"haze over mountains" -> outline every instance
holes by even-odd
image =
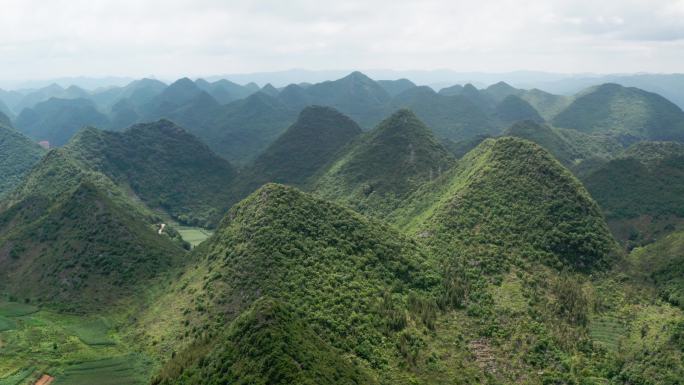
[[[272,84],[258,78],[177,80],[168,84],[150,78],[92,91],[74,86],[0,92],[0,385],[32,384],[45,374],[57,384],[536,384],[680,384],[684,376],[684,280],[681,267],[684,224],[684,111],[667,96],[626,84],[597,82],[569,94],[515,87],[499,79],[480,85],[451,83],[435,90],[417,77],[375,80],[359,71],[309,82],[313,77],[279,82],[294,73],[270,74]],[[629,81],[651,81],[654,88],[663,78],[634,75]],[[539,76],[538,84],[571,80]]]

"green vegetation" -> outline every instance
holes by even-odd
[[[304,186],[314,174],[327,164],[332,161],[341,149],[357,136],[361,134],[361,130],[356,123],[344,115],[329,107],[312,106],[306,108],[301,112],[297,121],[282,135],[262,153],[250,167],[241,173],[237,188],[239,198],[243,198],[266,183],[271,182],[300,186]]]
[[[655,284],[661,297],[674,305],[684,309],[684,232],[680,231],[668,235],[656,242],[642,248],[635,249],[630,255],[630,259],[635,266],[635,270],[642,274],[645,279],[651,280]]]
[[[49,141],[51,146],[63,146],[81,128],[87,126],[95,126],[104,127],[108,125],[108,120],[107,116],[99,112],[93,102],[86,99],[62,99],[52,98],[31,108],[24,109],[15,121],[15,125],[20,132],[37,141]]]
[[[0,122],[0,197],[4,195],[16,187],[30,170],[41,158],[45,152],[42,148],[23,135],[6,125]]]
[[[624,242],[628,248],[650,242],[673,230],[684,216],[684,146],[678,143],[658,142],[644,142],[633,145],[616,158],[598,167],[583,178],[584,184],[602,208],[618,239]]]
[[[424,86],[410,89],[394,97],[387,111],[394,111],[400,108],[407,108],[412,111],[431,128],[436,136],[456,141],[467,140],[479,135],[496,134],[500,132],[500,128],[495,118],[491,117],[488,112],[466,97],[460,95],[448,96],[434,92],[431,88]]]
[[[182,224],[209,227],[216,224],[226,209],[228,192],[237,173],[229,163],[213,154],[208,147],[176,125],[165,119],[154,123],[136,125],[122,133],[102,131],[92,128],[83,129],[64,149],[85,168],[104,174],[127,190],[131,190],[150,208],[163,210]]]
[[[402,337],[396,333],[405,329],[418,330],[425,328],[435,310],[421,293],[437,283],[436,273],[417,244],[384,224],[369,220],[351,211],[288,187],[269,184],[232,208],[212,239],[195,250],[204,256],[206,275],[190,272],[180,279],[181,285],[168,296],[181,299],[186,290],[193,295],[181,323],[185,330],[193,330],[194,343],[176,355],[162,372],[163,383],[185,383],[181,373],[196,373],[204,378],[222,379],[218,373],[211,374],[213,365],[203,366],[208,362],[226,362],[227,373],[236,378],[251,378],[259,375],[234,362],[256,365],[273,353],[275,361],[285,360],[280,354],[300,356],[310,361],[314,353],[322,355],[312,362],[312,373],[289,374],[293,369],[289,366],[275,366],[273,375],[286,376],[324,376],[327,383],[333,383],[329,368],[324,371],[320,365],[327,360],[345,362],[341,355],[352,355],[377,368],[396,365],[392,353]],[[299,320],[291,320],[268,329],[278,334],[281,327],[292,331],[293,346],[283,352],[271,350],[270,345],[279,339],[256,338],[257,345],[224,346],[221,328],[232,318],[242,313],[264,295],[289,306],[321,340],[308,338],[312,331],[303,330]],[[247,313],[246,319],[234,321],[233,327],[248,333],[228,332],[246,343],[262,334],[252,335],[252,319],[261,317]],[[178,337],[167,327],[168,336],[162,337],[161,345]],[[254,312],[270,312],[268,302],[263,302]],[[415,303],[413,312],[407,308],[411,297]],[[337,370],[350,372],[343,364]]]
[[[195,227],[179,226],[176,229],[184,241],[189,243],[193,248],[203,242],[210,237],[214,233],[210,230]]]
[[[212,349],[197,367],[185,369],[180,363],[185,357],[181,355],[174,359],[152,384],[265,384],[346,384],[374,384],[374,380],[353,364],[337,350],[331,347],[303,322],[293,311],[277,301],[263,298],[258,300],[227,327],[220,337],[221,342],[213,344]],[[174,361],[179,362],[178,367],[174,366]]]
[[[339,81],[265,88],[182,79],[167,87],[152,80],[103,93],[97,103],[111,107],[119,122],[137,121],[161,114],[180,121],[210,145],[206,146],[168,120],[138,125],[120,133],[85,128],[66,147],[50,151],[0,201],[0,385],[28,385],[44,374],[56,377],[53,384],[364,384],[679,385],[684,377],[684,239],[678,202],[682,144],[641,142],[623,151],[625,144],[648,137],[650,131],[616,126],[617,130],[558,128],[540,122],[578,107],[567,98],[498,83],[482,91],[468,84],[435,92],[406,81],[374,82],[358,72]],[[622,108],[650,96],[631,89],[599,89],[588,92],[618,94],[616,121],[634,123]],[[349,113],[366,128],[399,104],[412,106],[417,114],[403,108],[365,134],[345,113]],[[224,157],[252,163],[238,172],[209,149],[220,149]],[[604,215],[627,248],[620,249],[608,230]],[[501,131],[505,124],[513,123],[502,138],[486,138]],[[60,89],[48,89],[30,97],[38,99]],[[587,190],[564,165],[587,181]],[[306,192],[270,181],[279,181],[312,191]],[[226,207],[250,192],[249,196],[225,211]],[[434,132],[418,119],[424,116]],[[328,107],[305,107],[314,102]]]
[[[89,385],[93,384],[112,385],[141,385],[149,383],[149,361],[138,355],[125,355],[123,356],[79,362],[74,362],[58,372],[54,373],[56,378],[53,384],[58,385]]]
[[[678,107],[659,95],[631,87],[625,87],[615,84],[606,84],[591,88],[576,96],[574,101],[553,119],[554,125],[561,127],[574,129],[589,133],[603,132],[613,135],[628,143],[638,140],[684,140],[684,112]]]
[[[111,325],[106,320],[100,317],[89,319],[81,319],[75,322],[69,324],[67,328],[77,336],[84,344],[92,346],[103,345],[114,345],[115,341],[110,338],[109,333],[111,329]]]
[[[614,245],[598,207],[579,182],[546,151],[530,142],[514,138],[506,137],[486,140],[459,162],[458,166],[434,182],[421,188],[394,216],[399,224],[416,232],[443,251],[473,247],[478,250],[487,245],[492,270],[500,270],[506,255],[522,255],[552,266],[568,266],[581,270],[607,266],[610,260],[609,255]]]
[[[534,108],[527,102],[518,96],[510,95],[506,97],[496,106],[494,114],[497,118],[505,124],[509,124],[521,121],[531,121],[539,123],[545,121]]]
[[[5,263],[3,271],[2,289],[17,297],[31,299],[74,311],[80,311],[90,308],[104,308],[110,303],[134,292],[136,286],[177,264],[182,254],[182,249],[173,243],[167,236],[159,235],[135,213],[115,203],[106,193],[89,183],[83,183],[63,201],[51,206],[47,214],[12,227],[0,240],[0,245]],[[0,222],[21,220],[27,216],[20,211],[16,215],[0,218]]]
[[[373,130],[352,143],[338,159],[325,169],[314,185],[314,191],[325,198],[348,205],[362,212],[383,215],[394,209],[399,201],[422,184],[436,178],[454,163],[453,157],[436,140],[428,128],[410,110],[399,110]]]
[[[185,122],[182,115],[175,119],[179,123],[210,146],[213,151],[237,165],[243,165],[251,161],[281,135],[296,119],[298,111],[290,109],[280,100],[261,92],[257,92],[245,99],[241,99],[221,107],[214,112],[199,114],[201,119],[199,123]]]

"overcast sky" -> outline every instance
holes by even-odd
[[[684,0],[335,0],[224,0],[1,0],[0,5],[0,80],[43,79],[66,76],[144,76],[173,77],[283,70],[293,68],[318,69],[452,69],[460,71],[499,72],[517,70],[539,70],[555,72],[684,72]]]

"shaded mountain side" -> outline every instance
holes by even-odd
[[[569,105],[572,101],[571,97],[560,95],[556,95],[537,89],[530,89],[518,96],[527,102],[538,111],[541,116],[547,121],[551,121],[554,117]]]
[[[298,111],[292,110],[279,100],[261,92],[257,92],[244,99],[233,102],[221,107],[218,111],[196,126],[187,126],[188,130],[209,145],[212,150],[232,163],[238,165],[245,165],[254,159],[272,143],[296,120]]]
[[[460,159],[469,152],[476,147],[483,141],[492,137],[489,135],[479,135],[471,139],[460,141],[454,141],[447,139],[443,140],[442,144],[448,151],[452,153],[456,159]]]
[[[154,123],[136,125],[121,133],[102,131],[92,128],[82,130],[65,148],[69,154],[79,161],[84,167],[104,174],[125,188],[131,190],[150,208],[163,210],[181,223],[209,227],[216,224],[227,208],[229,192],[237,173],[228,162],[214,154],[208,147],[182,128],[167,120],[161,120]]]
[[[501,128],[494,118],[463,96],[447,96],[438,94],[428,87],[414,87],[396,96],[391,103],[391,111],[401,108],[407,108],[411,110],[434,131],[436,136],[457,141],[470,139],[479,135],[498,134]]]
[[[223,330],[218,337],[212,341],[205,341],[171,360],[151,383],[156,385],[177,384],[275,384],[308,384],[313,385],[336,384],[344,385],[353,384],[373,384],[377,382],[362,369],[354,364],[339,351],[320,338],[308,324],[302,320],[295,310],[283,303],[273,299],[261,298]],[[207,351],[206,355],[188,366],[189,356],[196,355],[201,351]]]
[[[409,89],[416,87],[416,84],[411,81],[407,79],[399,79],[395,80],[378,80],[377,83],[392,97],[393,97]]]
[[[386,107],[391,98],[389,93],[376,82],[365,75],[357,71],[337,80],[318,83],[305,88],[310,104],[329,106],[338,110],[351,118],[364,128],[371,128],[385,116]]]
[[[2,289],[15,297],[70,311],[83,311],[89,309],[102,309],[116,301],[133,294],[135,288],[178,263],[183,252],[181,248],[175,244],[166,236],[157,234],[157,229],[144,221],[137,214],[117,204],[95,185],[87,182],[81,184],[69,195],[46,207],[36,219],[27,217],[25,207],[18,211],[11,210],[0,213],[0,222],[6,230],[0,237],[0,260],[2,264]],[[4,225],[9,222],[13,224],[8,228]]]
[[[41,147],[11,127],[3,125],[0,121],[0,197],[6,194],[20,184],[22,180],[28,173],[34,165],[38,163],[46,151]]]
[[[533,121],[539,123],[544,122],[544,120],[534,108],[528,102],[517,96],[513,95],[509,95],[502,100],[496,107],[494,113],[495,117],[505,124],[509,124],[521,121]]]
[[[583,178],[584,184],[603,210],[615,234],[628,248],[653,241],[663,234],[673,230],[675,225],[682,222],[684,217],[684,145],[679,143],[657,142],[644,142],[633,145],[616,158],[600,166]]]
[[[654,284],[657,289],[659,295],[665,300],[674,305],[684,309],[684,232],[680,230],[659,239],[655,242],[644,247],[634,249],[630,255],[629,260],[634,266],[634,270],[646,281]]]
[[[585,156],[578,151],[552,128],[550,126],[533,121],[522,121],[514,124],[503,133],[507,136],[512,136],[528,140],[537,144],[553,154],[561,163],[567,167],[571,167],[575,165],[577,161],[581,160]]]
[[[457,250],[468,250],[475,255],[484,251],[482,263],[485,270],[498,271],[507,269],[507,262],[520,256],[558,268],[569,267],[583,271],[609,266],[615,245],[598,207],[581,184],[544,149],[528,141],[509,137],[488,139],[459,161],[458,166],[421,188],[393,215],[395,222],[421,237],[434,246],[439,254],[451,255]],[[486,245],[488,250],[481,249]]]
[[[501,81],[487,87],[487,88],[482,90],[481,92],[497,104],[501,103],[505,99],[510,96],[519,96],[525,91],[516,88],[506,83],[506,82]]]
[[[241,99],[245,98],[257,91],[259,91],[249,87],[240,85],[225,79],[223,79],[213,82],[209,82],[203,79],[199,79],[194,82],[199,88],[205,91],[221,104],[226,104]]]
[[[3,111],[3,106],[4,105],[0,104],[0,126],[3,126],[12,128],[12,123],[8,112]]]
[[[13,104],[12,108],[15,113],[20,114],[25,109],[33,108],[39,104],[53,98],[62,99],[90,99],[90,96],[88,92],[81,88],[73,85],[65,88],[54,83],[45,87],[20,93],[20,97]]]
[[[90,97],[103,111],[110,111],[114,105],[122,101],[137,105],[142,105],[147,103],[160,94],[167,88],[166,84],[156,79],[142,78],[144,79],[135,80],[122,87],[114,87],[98,91],[93,91]]]
[[[576,129],[588,133],[595,133],[599,132],[611,134],[619,138],[624,142],[629,144],[641,140],[655,140],[660,141],[667,140],[680,141],[684,140],[684,112],[678,107],[666,99],[659,95],[631,87],[625,87],[615,84],[605,84],[584,91],[576,96],[573,102],[553,119],[553,124],[560,127]]]
[[[394,208],[398,201],[422,184],[437,177],[454,163],[454,158],[438,143],[430,130],[410,110],[402,109],[383,121],[374,129],[356,140],[333,162],[317,177],[313,185],[313,191],[325,198],[351,206],[360,211],[380,215],[386,214]]]
[[[93,102],[85,99],[60,99],[52,98],[44,102],[39,103],[35,107],[24,109],[15,121],[15,125],[19,131],[36,141],[48,141],[51,146],[62,146],[81,128],[87,126],[106,127],[109,121],[108,117],[97,110]]]
[[[238,198],[243,198],[267,182],[272,182],[303,187],[308,183],[309,179],[328,163],[332,161],[339,151],[362,132],[360,127],[351,119],[330,107],[312,106],[304,109],[299,115],[297,121],[259,156],[251,166],[241,172],[236,188]]]

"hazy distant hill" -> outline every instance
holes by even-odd
[[[553,124],[560,127],[571,128],[590,133],[602,132],[610,134],[620,138],[627,143],[642,140],[684,140],[684,113],[680,108],[661,96],[635,88],[629,88],[614,84],[606,84],[591,88],[576,96],[573,102],[553,119]]]
[[[249,193],[267,182],[272,182],[302,187],[306,185],[311,177],[324,166],[333,160],[340,150],[362,132],[359,126],[351,119],[330,107],[312,106],[304,109],[300,114],[296,122],[292,125],[255,160],[253,164],[241,174],[242,190]]]
[[[29,137],[37,141],[49,141],[51,146],[62,146],[81,128],[85,126],[107,127],[109,120],[107,116],[99,112],[92,101],[85,99],[61,99],[53,98],[38,104],[33,108],[24,109],[14,122],[17,129]]]
[[[482,109],[465,97],[460,95],[450,96],[440,95],[428,87],[414,87],[398,95],[392,99],[390,111],[400,108],[407,108],[411,110],[432,129],[438,137],[456,140],[463,140],[484,134],[497,134],[501,129],[495,119]]]

